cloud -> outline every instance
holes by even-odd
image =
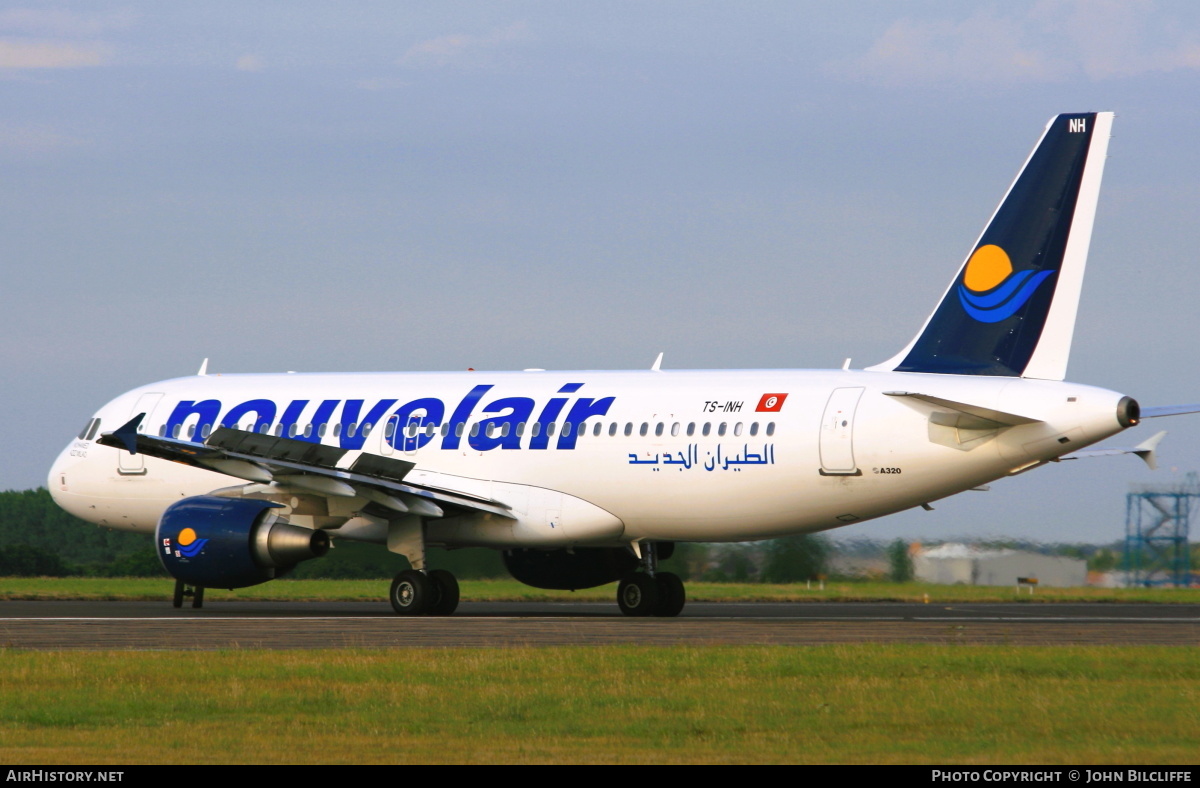
[[[76,147],[83,144],[82,140],[55,131],[49,127],[0,123],[0,152],[13,152],[21,154],[42,154],[61,149]]]
[[[392,90],[406,87],[411,84],[408,80],[391,77],[377,77],[375,78],[369,78],[358,81],[355,85],[360,89],[375,92]]]
[[[1200,35],[1177,27],[1163,14],[1155,13],[1153,0],[1045,0],[1004,16],[986,7],[958,20],[902,18],[892,23],[862,56],[826,63],[825,72],[847,79],[890,85],[949,83],[992,84],[996,85],[1062,81],[1082,76],[1094,80],[1180,69],[1200,68]]]
[[[1064,77],[1069,67],[1060,58],[1047,55],[1023,40],[1025,33],[1019,21],[996,18],[990,11],[983,10],[962,21],[918,21],[903,19],[894,22],[863,56],[836,66],[845,76],[887,84],[946,81],[1011,82],[1056,80]]]
[[[256,55],[250,54],[246,54],[239,57],[236,62],[236,69],[240,71],[253,72],[257,72],[263,70],[264,66],[263,60]]]
[[[135,20],[134,14],[127,11],[117,11],[102,15],[87,16],[60,10],[19,8],[0,11],[0,30],[20,32],[71,38],[85,36],[95,36],[110,30],[129,28]]]
[[[84,15],[62,10],[38,8],[11,8],[0,11],[0,33],[13,34],[0,39],[0,70],[49,69],[67,69],[105,65],[112,60],[112,47],[96,38],[105,32],[129,28],[137,21],[134,13],[122,10],[102,14]]]
[[[1133,2],[1126,0],[1079,0],[1073,3],[1046,3],[1041,7],[1046,13],[1060,12],[1061,20],[1058,25],[1075,45],[1081,70],[1095,80],[1148,73],[1200,68],[1200,33],[1184,29],[1162,14],[1154,14],[1155,4],[1149,0]],[[1148,18],[1163,20],[1154,26],[1147,23]]]
[[[466,68],[487,67],[496,52],[510,45],[532,40],[533,36],[529,33],[526,23],[520,22],[493,30],[483,35],[453,34],[433,38],[410,47],[397,63],[404,66],[434,68],[451,66]]]
[[[97,43],[81,44],[59,41],[43,41],[0,39],[0,69],[43,69],[92,67],[106,64],[111,58],[111,49],[106,45]]]

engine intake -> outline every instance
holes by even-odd
[[[172,576],[189,584],[203,587],[240,588],[259,584],[280,576],[302,561],[322,556],[329,550],[330,540],[326,532],[294,526],[284,520],[273,510],[280,505],[268,501],[212,496],[197,496],[177,501],[163,513],[156,530],[160,561]]]

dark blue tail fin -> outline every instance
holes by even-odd
[[[915,339],[894,358],[871,369],[947,374],[1017,376],[1062,380],[1065,376],[1113,113],[1063,114],[1053,118],[933,314]]]

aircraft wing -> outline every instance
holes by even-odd
[[[1102,456],[1114,456],[1124,454],[1134,454],[1141,458],[1152,470],[1157,469],[1156,447],[1167,433],[1166,431],[1160,431],[1142,443],[1132,448],[1108,448],[1086,449],[1059,457],[1054,461],[1060,461]]]
[[[486,512],[515,520],[510,507],[501,502],[456,491],[403,481],[415,464],[403,460],[362,453],[347,467],[338,466],[347,450],[299,440],[219,427],[201,444],[188,441],[139,433],[138,428],[144,417],[144,412],[112,432],[103,433],[97,441],[102,445],[210,470],[258,483],[276,483],[335,497],[360,496],[398,512],[410,512],[424,517],[439,518],[466,512]]]

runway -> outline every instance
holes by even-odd
[[[935,605],[896,603],[690,603],[678,619],[626,618],[611,603],[463,603],[453,617],[398,617],[386,603],[356,602],[325,603],[240,601],[213,602],[201,610],[172,608],[168,602],[118,602],[0,601],[0,648],[35,650],[89,649],[166,650],[461,647],[588,645],[705,646],[765,644],[796,646],[837,643],[950,643],[1026,645],[1200,645],[1200,605],[1051,604],[1047,603]]]

